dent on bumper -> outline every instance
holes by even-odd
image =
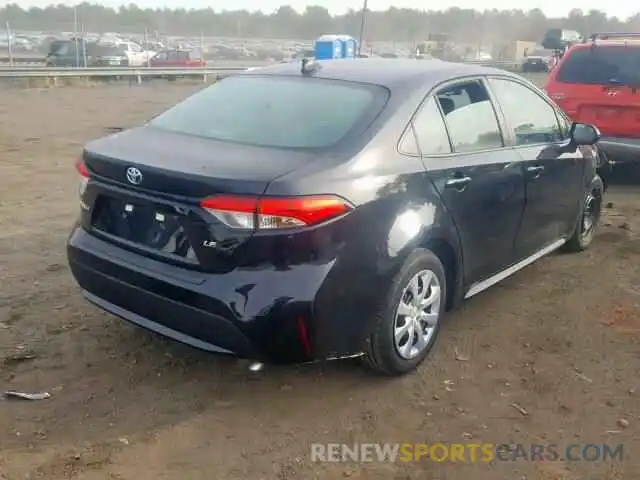
[[[132,323],[200,349],[254,359],[283,362],[308,360],[309,352],[303,351],[296,326],[296,312],[310,311],[315,297],[331,265],[305,265],[289,269],[239,270],[223,274],[209,274],[169,265],[129,252],[93,236],[78,227],[69,238],[68,255],[71,271],[87,299],[97,306]]]
[[[146,318],[124,309],[84,290],[83,295],[89,302],[110,313],[148,330],[152,331],[202,350],[227,354],[237,354],[237,353],[206,342],[172,329],[157,322],[154,322]]]

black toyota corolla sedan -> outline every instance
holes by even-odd
[[[584,124],[572,124],[543,92],[517,75],[494,69],[439,61],[364,59],[281,64],[225,78],[153,118],[147,124],[88,143],[79,162],[81,215],[68,240],[68,259],[75,279],[89,302],[127,321],[198,348],[263,362],[300,362],[357,356],[378,372],[397,376],[415,369],[432,349],[445,314],[462,300],[471,297],[558,248],[579,252],[589,246],[600,216],[604,186],[598,174],[597,128]]]

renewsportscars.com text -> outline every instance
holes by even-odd
[[[402,443],[392,444],[364,443],[352,445],[334,443],[336,444],[311,444],[311,460],[315,462],[384,462],[388,463],[420,461],[428,459],[437,462],[479,463],[527,461],[538,462],[544,461],[595,462],[623,460],[624,452],[623,444],[571,444],[564,446],[553,444],[529,444],[457,443],[447,444],[443,443],[425,444]]]

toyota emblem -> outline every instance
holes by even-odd
[[[126,177],[128,181],[132,184],[136,185],[140,185],[142,183],[143,177],[143,176],[140,170],[134,167],[129,167],[126,172]]]

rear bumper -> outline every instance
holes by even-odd
[[[603,137],[598,143],[600,149],[605,152],[610,161],[618,163],[640,162],[640,139],[607,137]]]
[[[322,326],[313,318],[314,302],[332,264],[298,266],[286,270],[266,269],[238,270],[222,274],[203,273],[162,263],[123,249],[95,237],[77,226],[69,237],[67,251],[71,271],[87,300],[102,309],[134,324],[199,349],[257,360],[281,363],[299,362],[328,357],[330,352],[343,346],[328,345],[326,339],[332,335],[322,335]]]

